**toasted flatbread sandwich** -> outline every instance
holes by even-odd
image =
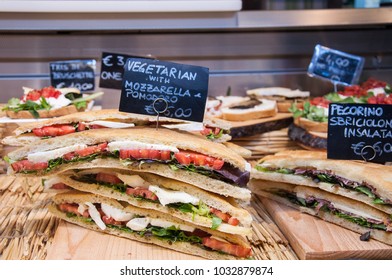
[[[63,184],[63,189],[73,188],[80,191],[92,193],[120,201],[124,201],[130,204],[141,208],[152,209],[175,217],[195,225],[209,228],[227,233],[245,235],[250,235],[252,218],[249,212],[244,209],[239,207],[232,199],[226,199],[210,192],[205,191],[192,185],[160,176],[144,172],[128,171],[125,166],[123,169],[101,168],[84,169],[79,166],[77,170],[71,170],[55,176],[57,179],[52,178],[44,179],[43,182],[47,189],[53,187],[57,190],[59,182]]]
[[[308,186],[300,186],[293,184],[255,179],[251,179],[250,186],[253,193],[260,195],[296,209],[300,211],[320,218],[324,220],[361,234],[361,240],[368,240],[369,237],[387,244],[392,245],[392,224],[391,215],[369,205],[347,197],[339,195],[320,189]]]
[[[49,211],[60,218],[83,227],[89,229],[122,237],[137,241],[156,245],[189,254],[200,256],[207,259],[246,259],[251,257],[252,253],[251,248],[245,238],[238,235],[227,234],[212,230],[208,228],[198,227],[166,214],[152,210],[139,208],[125,203],[93,194],[72,191],[53,196],[53,202],[49,207]]]
[[[23,124],[13,131],[13,134],[2,139],[2,144],[13,146],[24,146],[40,140],[79,132],[87,130],[106,128],[115,128],[120,129],[138,126],[156,126],[157,117],[155,116],[121,112],[116,109],[105,109],[101,110],[74,113],[59,117]],[[231,140],[230,131],[230,124],[222,120],[207,118],[201,123],[190,123],[182,120],[163,117],[160,117],[158,124],[169,128],[188,131],[213,141],[220,142],[225,142]]]
[[[250,175],[250,164],[234,151],[221,144],[198,138],[193,135],[162,128],[158,129],[145,127],[136,127],[131,129],[109,129],[89,130],[57,137],[36,142],[28,146],[17,149],[9,153],[6,158],[10,165],[8,170],[8,174],[22,174],[28,176],[46,176],[59,173],[69,169],[76,169],[78,164],[87,165],[86,168],[98,166],[104,166],[113,168],[126,166],[130,170],[139,170],[156,174],[191,184],[208,191],[242,200],[249,201],[251,192],[246,188]]]
[[[328,159],[325,152],[306,151],[298,150],[296,151],[285,151],[272,155],[267,156],[261,159],[252,170],[252,178],[269,181],[282,182],[296,185],[307,186],[342,196],[367,204],[372,207],[389,214],[392,214],[392,168],[389,166],[372,163],[357,161]]]

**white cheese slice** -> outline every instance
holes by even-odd
[[[65,154],[76,151],[76,150],[83,149],[87,147],[87,145],[83,144],[77,144],[70,146],[52,150],[48,151],[40,152],[33,153],[28,155],[27,158],[29,161],[37,163],[38,162],[46,162],[52,159],[58,158],[63,156]]]
[[[190,226],[169,221],[161,219],[155,218],[151,218],[150,223],[151,225],[160,227],[165,228],[172,227],[170,226],[175,226],[175,227],[188,232],[192,232],[196,229],[195,228]]]
[[[71,105],[71,100],[65,97],[65,95],[59,95],[59,97],[57,98],[52,97],[46,98],[46,101],[53,107],[50,109],[56,109],[64,107],[69,105],[70,103]]]
[[[47,179],[43,180],[43,185],[44,191],[46,191],[50,190],[52,186],[58,183],[62,183],[62,181],[60,177],[56,176],[53,176]]]
[[[250,163],[248,162],[246,162],[245,165],[245,171],[246,171],[250,172],[252,168]]]
[[[179,130],[191,132],[196,131],[200,131],[204,129],[204,127],[203,123],[190,122],[190,123],[175,124],[163,125],[165,127],[171,129],[179,129]]]
[[[141,231],[145,229],[147,229],[146,228],[150,222],[150,219],[146,217],[142,218],[135,218],[130,220],[126,225],[129,228],[135,231]]]
[[[133,127],[136,125],[132,123],[126,123],[110,121],[106,121],[96,120],[97,121],[92,121],[88,123],[85,124],[90,125],[98,125],[103,126],[109,128],[128,128]]]
[[[122,222],[123,221],[127,221],[131,220],[134,215],[132,213],[126,212],[120,209],[113,207],[110,205],[103,203],[102,202],[101,207],[102,211],[106,214],[105,215],[109,217],[109,218],[113,218],[114,220]]]
[[[384,88],[383,87],[379,87],[377,88],[373,88],[368,90],[367,92],[373,92],[373,93],[375,96],[379,94],[383,94],[385,95],[386,93]]]
[[[79,203],[78,209],[77,209],[80,214],[83,215],[86,210],[88,210],[88,207],[84,206],[86,205],[80,204]]]
[[[137,141],[115,141],[108,144],[108,150],[111,152],[124,149],[140,149],[157,150],[161,150],[175,152],[175,153],[180,151],[175,147],[166,145],[147,143],[145,143]]]
[[[125,184],[129,186],[134,188],[139,187],[143,187],[147,188],[150,184],[143,179],[143,178],[138,175],[127,175],[119,173],[116,173],[116,176]]]
[[[182,191],[165,190],[157,186],[151,185],[148,189],[154,193],[159,198],[159,202],[164,206],[171,203],[190,203],[196,205],[198,204],[200,200],[196,197]]]
[[[97,225],[100,229],[104,230],[106,229],[106,225],[105,224],[102,220],[100,214],[95,206],[90,202],[89,202],[84,203],[88,206],[88,211],[90,215],[93,220]]]

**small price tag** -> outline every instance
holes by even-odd
[[[62,88],[69,87],[78,88],[82,92],[93,91],[95,87],[95,75],[96,61],[92,59],[88,60],[78,60],[62,61],[50,62],[50,71],[51,85],[56,88]]]
[[[308,75],[330,80],[333,84],[340,84],[347,85],[356,84],[358,81],[363,68],[364,62],[364,58],[328,48],[320,45],[316,45],[313,56],[308,68]]]
[[[327,154],[328,158],[341,159],[350,159],[363,160],[373,162],[383,163],[392,161],[392,105],[356,104],[330,103],[329,108],[328,133]]]
[[[204,67],[188,65],[156,60],[140,58],[131,58],[126,61],[119,108],[120,111],[150,115],[155,115],[160,114],[161,116],[198,122],[203,121],[208,91],[209,69]]]
[[[121,89],[125,63],[126,63],[127,59],[132,58],[147,58],[149,57],[136,56],[123,54],[104,52],[102,53],[101,68],[100,79],[99,83],[99,87],[104,88]]]

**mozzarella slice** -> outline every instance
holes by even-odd
[[[204,126],[203,123],[189,122],[191,123],[174,124],[162,125],[165,127],[171,129],[178,129],[180,130],[192,132],[193,131],[199,131],[203,130]]]
[[[52,159],[58,158],[63,156],[63,155],[76,150],[84,149],[88,146],[84,144],[76,144],[71,146],[70,146],[53,150],[33,153],[28,155],[27,158],[29,161],[37,163],[38,162],[46,162]]]
[[[151,185],[148,189],[154,193],[159,198],[159,202],[164,206],[171,203],[179,203],[177,202],[186,203],[190,203],[195,205],[199,204],[200,199],[196,197],[182,191],[179,191],[165,190],[156,186]]]
[[[119,173],[116,173],[116,176],[127,185],[134,188],[139,187],[143,187],[147,188],[149,185],[149,183],[147,182],[142,178],[138,175],[127,175]]]
[[[131,220],[134,215],[131,213],[126,212],[121,210],[121,209],[116,208],[104,203],[102,203],[101,206],[102,211],[104,212],[106,216],[110,217],[117,221],[127,221]]]
[[[187,225],[175,223],[170,221],[165,220],[156,218],[151,218],[150,223],[151,225],[160,227],[165,228],[172,227],[170,226],[175,226],[175,227],[185,231],[192,232],[196,229],[195,228]]]
[[[77,209],[80,214],[83,215],[86,210],[88,210],[88,207],[84,206],[86,205],[80,204],[79,203],[78,209]]]
[[[98,120],[96,121],[92,121],[85,124],[92,125],[98,125],[110,128],[128,128],[133,127],[136,125],[132,123],[125,123],[109,121],[102,121]]]
[[[106,229],[106,225],[105,224],[102,220],[100,214],[95,206],[90,202],[89,202],[84,203],[88,206],[88,211],[90,215],[93,220],[97,225],[100,229],[104,230]]]
[[[146,228],[150,222],[150,219],[146,217],[142,218],[135,218],[130,220],[126,225],[129,228],[135,231],[141,231],[145,229],[147,229]]]
[[[71,105],[71,100],[65,97],[65,95],[59,95],[59,97],[57,98],[52,97],[46,98],[46,101],[52,106],[51,110],[56,109],[64,107],[69,105],[70,103]]]
[[[49,190],[53,185],[58,183],[62,183],[62,181],[59,176],[54,176],[47,179],[43,180],[43,184],[44,190],[45,191]]]
[[[179,150],[175,147],[166,145],[147,143],[145,143],[137,141],[115,141],[108,144],[108,150],[111,152],[124,149],[139,149],[160,150],[167,150],[173,152],[179,152]]]

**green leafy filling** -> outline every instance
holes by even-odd
[[[47,100],[43,97],[40,98],[40,103],[37,103],[30,100],[28,100],[24,103],[22,103],[20,99],[16,98],[12,98],[8,101],[7,106],[3,107],[2,110],[5,111],[11,111],[15,112],[24,111],[29,111],[34,117],[35,118],[39,118],[39,115],[38,110],[49,110],[53,107],[46,101]]]
[[[293,117],[296,118],[302,117],[308,119],[312,121],[321,122],[327,122],[328,120],[328,116],[325,112],[323,108],[320,108],[316,106],[311,105],[309,101],[307,101],[303,103],[303,109],[298,108],[296,103],[294,102],[289,109],[290,112],[293,113]]]
[[[326,95],[325,94],[325,98],[333,103],[354,103],[358,104],[367,103],[367,99],[371,96],[375,94],[372,93],[368,93],[370,94],[367,96],[356,97],[352,96],[347,96],[343,97],[338,94],[339,93],[333,92]]]
[[[362,185],[352,186],[344,183],[336,177],[330,174],[320,173],[313,176],[304,175],[320,181],[320,182],[329,183],[334,185],[337,184],[342,187],[347,189],[354,190],[360,193],[364,194],[373,199],[372,203],[377,204],[390,205],[390,203],[385,202],[383,199],[375,195],[369,187]],[[277,168],[267,167],[260,165],[255,165],[255,169],[261,172],[275,172],[283,174],[295,174],[295,170],[284,168]]]
[[[370,222],[365,218],[351,215],[347,213],[344,213],[337,209],[332,209],[327,205],[329,204],[325,204],[318,210],[332,213],[340,218],[342,218],[351,222],[367,228],[372,228],[386,231],[387,228],[385,224],[381,223],[374,223]],[[294,204],[309,208],[313,208],[313,209],[317,207],[319,203],[315,200],[309,200],[309,202],[302,198],[297,197],[295,193],[289,192],[282,190],[275,190],[271,192],[276,194],[287,199]]]
[[[216,229],[222,224],[222,220],[214,215],[210,213],[210,208],[204,203],[200,201],[198,205],[194,205],[190,203],[180,203],[182,202],[166,204],[168,205],[166,206],[176,209],[184,213],[189,213],[193,214],[193,220],[196,214],[197,215],[213,219],[212,220],[212,229]],[[86,183],[103,185],[103,186],[111,188],[121,193],[125,193],[128,186],[122,183],[114,184],[106,182],[97,181],[94,174],[87,174],[82,176],[78,177],[73,176],[72,179],[82,182]],[[137,196],[138,199],[147,201],[152,202],[159,203],[159,201],[149,199],[142,196]]]

